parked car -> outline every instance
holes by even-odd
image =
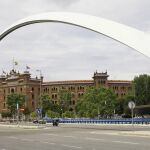
[[[33,123],[38,124],[36,123],[42,124],[46,124],[46,121],[41,119],[42,120],[33,120]]]

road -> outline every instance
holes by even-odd
[[[68,128],[58,127],[50,127],[43,129],[28,129],[14,128],[0,127],[0,150],[148,150],[150,147],[150,136],[140,136],[127,134],[126,135],[124,131],[108,130],[84,129],[78,128],[72,128],[66,127]]]

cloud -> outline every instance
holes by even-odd
[[[21,28],[10,34],[0,43],[0,48],[1,52],[0,59],[0,67],[6,69],[7,71],[12,68],[12,56],[19,61],[18,69],[23,71],[27,63],[31,68],[31,72],[36,75],[36,69],[41,69],[46,80],[56,80],[79,79],[91,79],[92,75],[95,70],[102,71],[108,70],[111,79],[133,79],[134,76],[141,73],[150,73],[149,68],[149,59],[148,59],[137,52],[109,38],[94,32],[74,26],[54,23],[45,23],[41,24],[37,24],[31,25]],[[150,5],[150,1],[128,0],[124,1],[116,0],[111,1],[109,0],[75,0],[28,0],[24,1],[18,0],[2,0],[0,3],[0,26],[1,24],[0,32],[16,20],[38,13],[50,11],[67,11],[84,13],[106,18],[135,27],[141,30],[148,32],[150,31],[150,13],[149,9]]]

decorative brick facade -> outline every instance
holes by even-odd
[[[116,80],[108,80],[108,77],[107,72],[101,73],[95,72],[93,78],[93,80],[79,80],[63,81],[59,81],[43,82],[43,78],[40,79],[36,77],[37,78],[31,78],[30,72],[26,71],[22,74],[18,72],[18,74],[15,70],[11,70],[10,74],[0,76],[0,112],[5,111],[7,111],[7,107],[6,103],[8,94],[15,92],[24,94],[26,97],[25,107],[27,107],[32,111],[33,111],[37,108],[39,104],[40,90],[40,83],[41,85],[41,93],[44,94],[48,94],[51,98],[53,102],[53,103],[57,103],[59,98],[59,94],[58,94],[60,89],[65,89],[71,92],[72,98],[70,102],[70,110],[74,110],[76,104],[78,99],[83,95],[87,88],[95,86],[96,87],[104,87],[112,89],[116,94],[118,97],[122,97],[126,95],[128,93],[133,91],[132,86],[132,82],[130,81]]]

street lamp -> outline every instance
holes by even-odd
[[[40,105],[41,109],[41,119],[42,117],[42,107],[41,96],[42,84],[42,71],[40,70],[35,70],[40,73],[40,103],[41,107]]]

